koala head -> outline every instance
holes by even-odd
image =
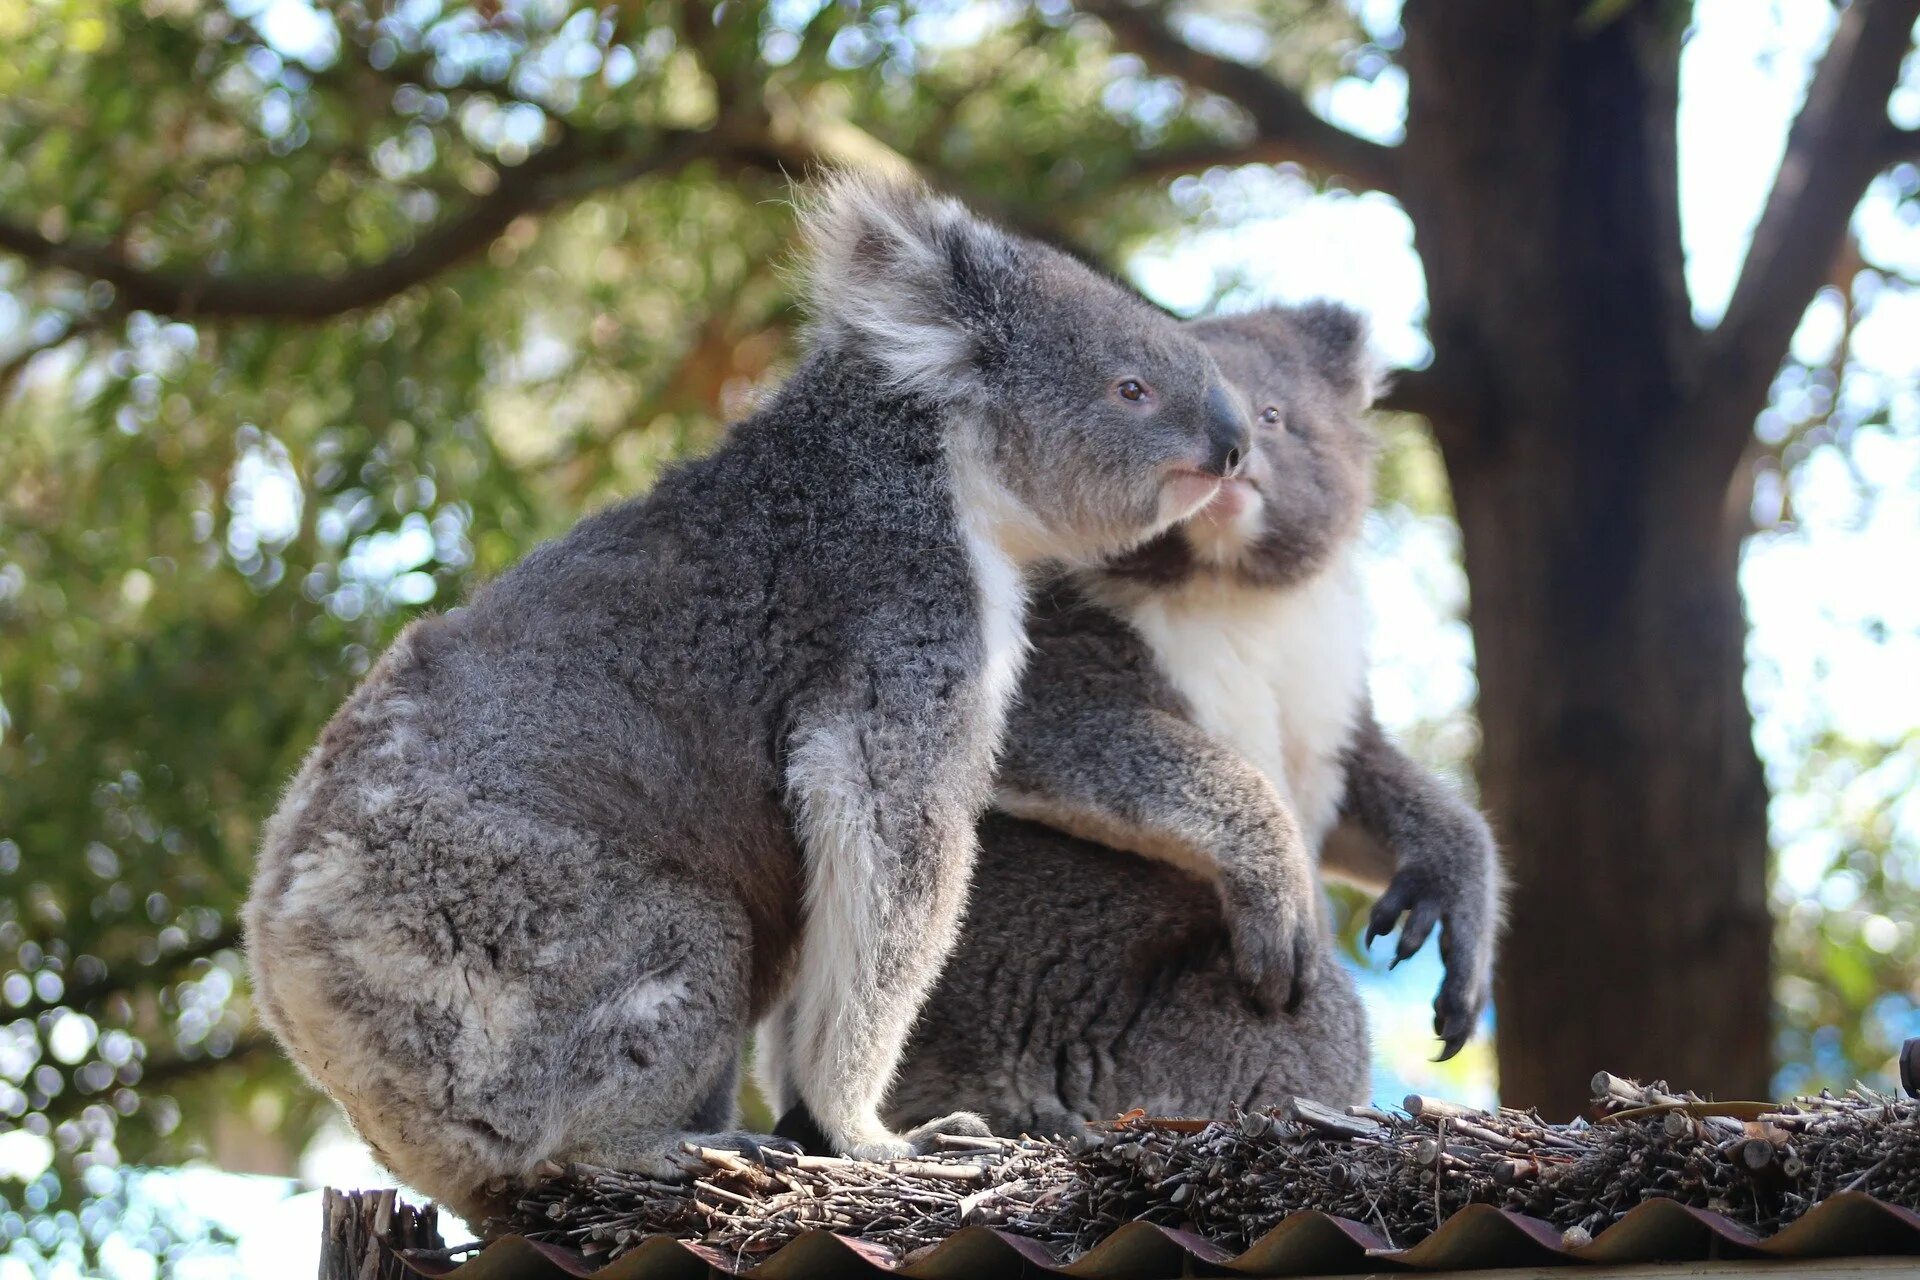
[[[871,361],[894,391],[935,403],[942,411],[962,504],[989,513],[994,535],[1016,558],[1089,561],[1133,546],[1203,507],[1247,458],[1252,432],[1251,410],[1195,332],[1066,254],[985,223],[955,202],[916,188],[839,175],[816,189],[801,205],[815,346]]]
[[[1218,494],[1195,516],[1109,566],[1118,576],[1151,584],[1173,584],[1210,572],[1264,588],[1284,587],[1313,575],[1357,534],[1370,499],[1374,444],[1361,416],[1377,393],[1379,377],[1362,317],[1343,306],[1320,302],[1189,322],[1187,331],[1205,342],[1223,371],[1249,400],[1255,418],[1253,451],[1241,474],[1224,482]]]

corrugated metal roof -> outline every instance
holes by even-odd
[[[1236,1257],[1194,1235],[1141,1222],[1125,1225],[1072,1264],[1060,1264],[1042,1244],[979,1227],[966,1228],[919,1256],[896,1265],[883,1249],[819,1232],[800,1236],[764,1259],[735,1259],[701,1246],[656,1236],[612,1263],[602,1263],[569,1249],[513,1236],[498,1239],[460,1263],[378,1242],[376,1270],[342,1269],[341,1274],[413,1275],[464,1280],[701,1280],[716,1274],[770,1280],[833,1280],[901,1275],[916,1280],[978,1280],[982,1277],[1059,1275],[1102,1280],[1144,1280],[1185,1275],[1304,1276],[1376,1272],[1727,1260],[1920,1255],[1920,1215],[1857,1192],[1841,1192],[1768,1239],[1721,1215],[1657,1198],[1644,1203],[1589,1241],[1569,1244],[1550,1223],[1486,1205],[1471,1205],[1451,1215],[1439,1229],[1409,1249],[1397,1250],[1365,1224],[1313,1212],[1293,1213]]]

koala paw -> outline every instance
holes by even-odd
[[[682,1143],[682,1172],[690,1176],[706,1172],[709,1166],[698,1153],[700,1149],[724,1151],[753,1162],[774,1167],[791,1166],[793,1158],[805,1153],[800,1143],[783,1137],[739,1131],[729,1131],[720,1133],[697,1135]]]
[[[968,1112],[956,1112],[925,1123],[899,1135],[889,1134],[850,1144],[843,1153],[854,1159],[882,1162],[927,1154],[936,1148],[935,1139],[939,1136],[991,1136],[991,1129],[979,1115]]]
[[[1398,871],[1372,909],[1365,937],[1365,946],[1400,927],[1392,967],[1416,954],[1438,924],[1441,929],[1440,952],[1446,973],[1435,1002],[1435,1034],[1444,1041],[1438,1062],[1454,1057],[1467,1041],[1490,994],[1492,928],[1482,920],[1467,892],[1472,886],[1453,883],[1427,868],[1415,866]]]
[[[1435,1001],[1434,1033],[1443,1040],[1443,1049],[1434,1061],[1445,1061],[1458,1053],[1470,1037],[1490,996],[1486,982],[1474,982],[1466,968],[1449,961],[1446,975]]]
[[[841,1154],[856,1161],[884,1162],[907,1158],[916,1154],[914,1146],[904,1136],[890,1135],[885,1137],[871,1138],[847,1145]]]
[[[952,1113],[911,1129],[905,1136],[919,1154],[924,1154],[936,1148],[935,1139],[940,1136],[957,1137],[992,1137],[992,1130],[983,1117],[975,1113],[962,1111]]]
[[[1276,903],[1269,894],[1265,901],[1252,901],[1236,893],[1228,897],[1226,916],[1236,975],[1257,1011],[1265,1017],[1281,1012],[1291,1015],[1299,1010],[1316,969],[1320,944],[1311,902],[1282,898]]]

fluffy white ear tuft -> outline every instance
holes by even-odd
[[[1014,270],[1018,249],[1007,236],[976,218],[955,200],[938,196],[919,185],[841,170],[815,182],[797,198],[803,247],[802,275],[817,344],[858,350],[881,365],[895,388],[946,400],[969,391],[985,343],[998,328],[995,301]]]

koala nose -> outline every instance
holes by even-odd
[[[1236,476],[1242,468],[1251,447],[1251,426],[1247,415],[1225,388],[1215,385],[1207,395],[1205,412],[1209,446],[1208,471],[1224,478]]]

